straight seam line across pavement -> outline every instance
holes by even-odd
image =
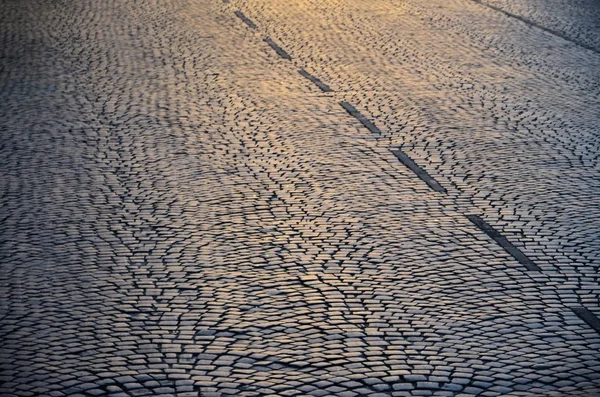
[[[584,307],[573,307],[572,309],[575,314],[588,324],[591,327],[599,333],[600,333],[600,319],[596,316],[591,311]]]
[[[305,69],[300,69],[299,72],[302,76],[306,78],[315,84],[321,91],[326,92],[331,92],[333,91],[329,86],[324,83],[318,78],[309,73]],[[269,38],[265,38],[265,41],[276,51],[278,55],[285,59],[292,60],[288,53],[275,43]],[[258,29],[258,26],[241,11],[236,9],[235,15],[248,25],[252,29]]]
[[[378,127],[375,126],[372,121],[371,121],[359,112],[354,106],[349,103],[344,101],[339,103],[350,115],[354,117],[360,122],[371,132],[375,134],[382,134]]]
[[[235,15],[248,25],[251,29],[256,29],[258,28],[256,24],[243,14],[244,13],[238,10],[239,11],[235,11]]]
[[[532,27],[537,28],[560,38],[583,48],[594,52],[600,54],[600,51],[593,47],[575,40],[558,31],[545,27],[535,22],[528,19],[512,13],[505,10],[499,7],[485,3],[481,0],[472,0],[476,3],[493,10],[502,13],[508,17],[513,18],[522,22]]]
[[[467,218],[477,227],[491,238],[516,260],[523,265],[530,271],[541,271],[541,269],[529,258],[496,230],[490,225],[477,215],[466,215]]]
[[[433,190],[437,192],[446,194],[447,192],[445,188],[440,185],[437,181],[405,153],[399,149],[395,150],[392,150],[392,152],[398,159],[402,163],[414,173],[422,180]]]
[[[331,92],[333,91],[329,86],[325,84],[318,78],[309,73],[303,69],[300,69],[299,72],[302,76],[306,78],[315,84],[321,91],[326,92]]]
[[[271,39],[267,37],[264,40],[278,55],[284,59],[289,60],[291,60],[291,56],[284,50]]]

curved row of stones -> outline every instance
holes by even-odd
[[[600,384],[600,336],[569,309],[571,303],[595,308],[599,249],[590,238],[598,229],[593,186],[598,140],[589,106],[595,104],[594,54],[568,47],[554,58],[543,58],[528,50],[542,39],[519,36],[520,21],[488,23],[498,17],[465,0],[424,6],[416,2],[303,1],[171,1],[45,3],[31,0],[6,4],[0,13],[1,70],[0,89],[2,194],[0,273],[2,278],[0,394],[20,396],[227,396],[593,396]],[[529,272],[463,216],[475,208],[543,267],[541,273]],[[397,161],[388,148],[401,146],[448,189],[447,197],[435,192]],[[381,128],[383,137],[376,138],[337,104],[343,99],[354,104]],[[556,183],[515,183],[535,173],[535,164],[549,181],[560,177],[562,193],[552,190]],[[484,26],[511,29],[494,51],[484,50],[496,32],[485,32]],[[325,94],[298,73],[300,66],[336,90]],[[265,34],[292,56],[292,64],[278,57],[263,41]],[[249,29],[231,12],[241,8],[260,29]],[[468,40],[447,52],[448,42],[437,30]],[[554,211],[558,193],[567,211]],[[565,168],[563,174],[549,172],[554,163]],[[566,102],[576,118],[562,114]]]

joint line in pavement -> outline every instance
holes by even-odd
[[[440,193],[447,193],[446,189],[443,187],[430,175],[405,153],[399,149],[395,150],[392,150],[392,152],[398,159],[402,163],[414,173],[422,180],[433,190]]]
[[[596,53],[600,53],[597,49],[591,46],[576,40],[560,32],[553,29],[547,28],[533,21],[518,15],[514,14],[503,9],[499,7],[489,4],[485,3],[481,0],[472,0],[475,2],[483,6],[504,14],[509,17],[516,19],[530,26],[530,27],[534,27],[544,31],[560,38],[583,48],[592,51]]]
[[[256,24],[243,14],[244,13],[238,10],[239,11],[235,11],[235,15],[248,25],[251,29],[256,29],[258,28]]]
[[[537,265],[521,251],[509,241],[499,232],[477,215],[465,215],[469,220],[482,231],[490,237],[510,255],[530,271],[541,271],[541,268]]]
[[[600,333],[600,319],[593,313],[585,307],[572,307],[573,312],[591,327],[599,333]]]
[[[354,117],[360,122],[371,132],[375,134],[382,134],[378,127],[375,126],[369,119],[365,117],[353,106],[347,102],[340,102],[340,104],[350,115]]]
[[[285,51],[271,39],[269,38],[265,38],[264,40],[278,55],[284,59],[288,60],[292,59],[290,55]]]
[[[318,78],[312,75],[303,69],[300,69],[299,72],[302,76],[306,78],[312,82],[319,88],[324,92],[331,92],[333,91],[329,86],[325,84]]]

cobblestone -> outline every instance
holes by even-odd
[[[599,140],[598,30],[593,19],[600,9],[589,0],[574,3],[486,0],[342,0],[169,0],[48,2],[3,0],[0,9],[0,317],[0,394],[13,396],[166,395],[189,396],[600,396],[600,335],[592,326],[600,314],[598,274],[600,263]],[[465,217],[474,214],[540,269],[527,270],[504,246]],[[394,153],[403,153],[416,167],[400,163]],[[418,174],[437,184],[432,190]]]

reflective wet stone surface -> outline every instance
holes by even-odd
[[[600,396],[600,276],[600,55],[599,6],[595,1],[405,0],[199,0],[77,1],[3,0],[0,9],[0,396],[462,396]]]

